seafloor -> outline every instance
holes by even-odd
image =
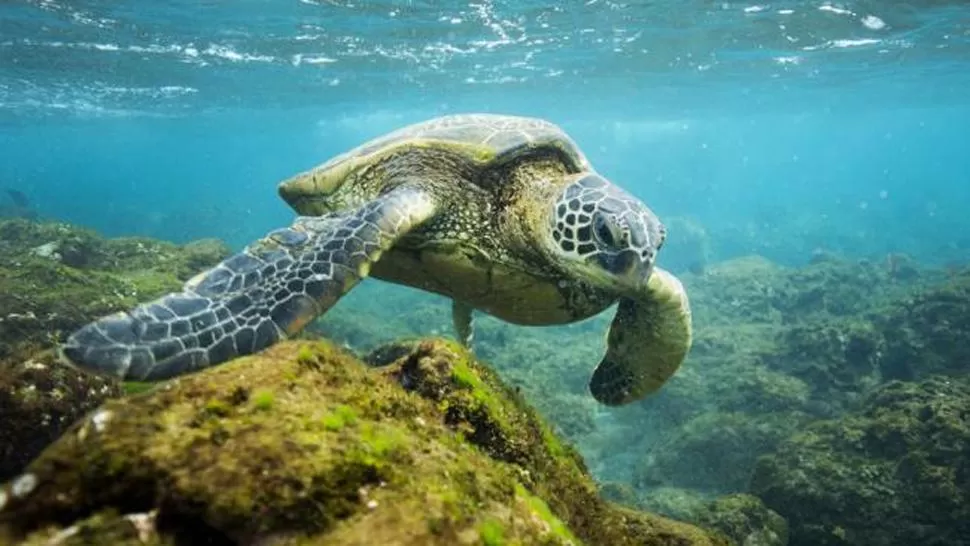
[[[970,268],[926,268],[897,254],[870,261],[847,260],[820,252],[804,267],[786,268],[755,256],[711,264],[703,259],[704,240],[679,257],[694,309],[696,340],[687,364],[658,395],[628,407],[607,411],[586,394],[586,380],[601,351],[608,315],[564,328],[520,328],[484,317],[477,320],[475,356],[446,339],[450,322],[448,302],[401,289],[389,290],[378,299],[352,296],[298,339],[200,373],[156,385],[123,384],[60,366],[49,350],[71,330],[94,318],[170,291],[229,252],[218,240],[178,245],[146,239],[110,239],[66,224],[0,219],[0,480],[0,544],[60,544],[595,545],[970,545]]]

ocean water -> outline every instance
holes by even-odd
[[[756,254],[785,265],[803,266],[820,252],[879,261],[903,253],[926,265],[968,264],[970,255],[970,6],[958,1],[890,2],[713,2],[694,0],[541,2],[537,1],[185,0],[146,3],[127,0],[10,0],[0,3],[0,187],[21,191],[39,216],[89,226],[108,236],[143,235],[183,242],[204,237],[220,237],[237,249],[275,228],[288,225],[294,215],[276,195],[277,182],[387,131],[438,115],[472,111],[542,116],[560,125],[578,142],[599,172],[647,202],[672,229],[660,261],[677,272],[702,270],[724,260]],[[631,473],[615,469],[638,456],[633,450],[591,465],[610,478],[627,479]],[[374,281],[348,301],[365,302],[364,295],[391,289]],[[443,332],[451,321],[443,301],[427,298],[440,308]],[[366,317],[381,319],[381,309],[370,307]]]
[[[273,190],[281,179],[402,124],[450,112],[485,111],[547,116],[572,134],[602,173],[636,193],[665,217],[689,216],[705,228],[720,257],[757,251],[797,264],[816,248],[865,255],[905,252],[926,260],[960,260],[970,248],[965,211],[970,200],[970,98],[968,9],[959,2],[894,3],[856,2],[577,2],[569,6],[538,2],[171,1],[162,3],[28,0],[0,4],[0,184],[23,191],[43,215],[85,224],[112,235],[136,233],[178,240],[217,235],[238,246],[291,218]]]

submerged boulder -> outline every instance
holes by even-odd
[[[712,497],[690,489],[660,487],[652,489],[638,500],[635,506],[679,520],[692,523],[721,532],[742,546],[786,546],[788,542],[788,524],[780,515],[766,507],[760,499],[748,494],[734,494]],[[603,490],[604,496],[618,491],[612,487]]]
[[[327,342],[285,342],[257,355],[173,380],[138,396],[110,401],[78,423],[0,491],[0,535],[29,544],[59,543],[280,544],[475,544],[708,545],[729,543],[695,527],[602,501],[577,452],[561,442],[522,400],[460,347],[440,340],[388,346],[371,355],[366,365]]]
[[[746,491],[756,460],[760,455],[770,452],[806,420],[803,415],[786,412],[772,414],[754,415],[737,412],[706,412],[690,420],[674,434],[669,436],[644,458],[634,472],[634,482],[642,491],[660,487],[680,487],[710,494],[726,494]]]
[[[6,480],[17,473],[79,418],[109,398],[121,395],[121,385],[115,379],[88,374],[57,362],[51,353],[40,353],[29,358],[0,365],[0,450],[0,480]]]
[[[709,528],[717,530],[734,539],[742,546],[786,546],[788,542],[788,526],[786,521],[777,513],[767,508],[761,500],[749,494],[733,494],[720,497],[698,509],[689,520]]]
[[[909,297],[900,299],[887,310],[879,314],[878,321],[886,339],[886,344],[880,364],[883,376],[888,379],[917,380],[934,374],[951,375],[962,375],[970,371],[970,305],[970,269],[964,268],[959,270],[951,270],[947,280],[921,289]]]
[[[817,422],[780,445],[776,453],[760,458],[752,482],[751,491],[789,521],[793,546],[867,546],[950,545],[967,544],[970,532],[970,378],[951,378],[936,376],[917,383],[891,382],[871,393],[861,410],[837,420]]]

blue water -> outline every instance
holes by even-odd
[[[84,224],[110,235],[142,234],[182,241],[207,236],[223,237],[237,247],[292,218],[275,193],[276,182],[382,132],[438,114],[469,110],[547,116],[571,132],[601,172],[634,192],[665,217],[687,217],[705,228],[717,258],[757,252],[783,262],[800,263],[817,248],[866,257],[904,251],[924,261],[959,262],[970,253],[970,102],[970,9],[957,2],[886,4],[870,2],[746,3],[585,1],[561,6],[540,2],[163,1],[6,1],[0,7],[0,184],[24,191],[42,215]]]

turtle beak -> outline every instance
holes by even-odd
[[[614,270],[618,276],[632,280],[638,280],[641,276],[640,272],[643,264],[638,253],[635,250],[627,249],[618,254],[614,259]]]
[[[634,249],[627,249],[612,256],[609,261],[610,266],[609,268],[614,277],[620,284],[633,289],[638,289],[646,285],[653,271],[654,266],[652,257],[648,259],[644,259],[638,251]]]

